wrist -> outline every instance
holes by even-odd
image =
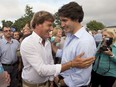
[[[114,57],[114,54],[111,55],[113,56],[109,56],[112,58]]]
[[[70,61],[70,68],[73,68],[73,61]]]

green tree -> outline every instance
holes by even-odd
[[[96,30],[101,30],[105,27],[103,23],[95,21],[94,19],[92,22],[91,20],[88,24],[87,22],[87,26],[88,30],[93,30],[98,31]]]
[[[17,31],[21,31],[19,30],[22,29],[27,23],[30,24],[30,22],[34,13],[32,10],[32,7],[31,7],[27,5],[26,7],[24,16],[23,16],[15,21],[13,25],[12,26],[12,27],[16,28]]]
[[[8,27],[11,27],[13,23],[12,21],[8,21],[2,20],[2,27],[6,27],[4,26]]]
[[[26,6],[25,12],[24,16],[26,17],[27,16],[31,16],[32,18],[33,14],[32,7],[31,7],[27,5]]]
[[[54,15],[55,21],[54,19],[53,27],[60,26],[61,26],[61,22],[59,17],[57,13],[55,13]]]

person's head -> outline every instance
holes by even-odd
[[[17,31],[16,30],[13,34],[13,38],[17,40],[21,39],[20,38],[20,33]]]
[[[31,26],[34,32],[38,34],[40,37],[44,39],[49,38],[49,33],[52,29],[53,31],[52,24],[54,20],[54,18],[52,14],[46,11],[40,11],[36,13],[35,13],[33,17],[31,22]]]
[[[63,6],[58,10],[58,14],[60,18],[61,22],[61,26],[66,30],[64,31],[71,31],[68,29],[71,29],[75,27],[75,25],[79,24],[78,25],[82,22],[84,15],[84,11],[83,13],[82,5],[81,7],[78,3],[74,2],[71,2]]]
[[[23,30],[23,35],[25,36],[26,35],[30,35],[31,33],[31,29],[28,27],[24,27]]]
[[[59,27],[55,27],[52,32],[52,36],[62,37],[62,29]]]
[[[97,31],[98,33],[102,33],[102,31],[100,30]]]
[[[5,38],[11,38],[12,34],[11,36],[11,28],[9,27],[3,27],[3,34]]]
[[[114,36],[113,32],[105,30],[102,32],[103,39],[104,37],[113,38]]]
[[[110,44],[111,42],[113,44],[115,40],[115,36],[113,32],[109,31],[106,31],[106,30],[102,32],[103,40],[108,40]]]

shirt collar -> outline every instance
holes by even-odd
[[[85,31],[85,28],[83,27],[79,29],[74,35],[75,36],[78,38],[81,38],[79,37],[83,36],[83,31]]]
[[[42,43],[42,38],[33,31],[32,35],[33,35],[35,39],[36,37],[37,42]]]
[[[9,42],[6,40],[4,36],[2,37],[5,44],[9,43],[13,43],[13,39],[11,37],[11,41]]]

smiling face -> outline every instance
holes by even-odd
[[[13,38],[17,40],[19,40],[20,36],[19,32],[14,32],[13,34]]]
[[[54,23],[54,18],[52,14],[48,12],[44,11],[40,11],[36,13],[35,13],[31,21],[31,27],[32,27],[34,32],[39,35],[42,39],[46,39],[50,37],[49,33],[53,30],[52,25],[53,21]]]
[[[66,33],[73,33],[74,31],[74,21],[71,20],[71,19],[64,17],[60,17],[61,23],[61,25]]]
[[[46,21],[42,24],[36,25],[36,27],[35,31],[42,39],[46,39],[50,37],[50,34],[49,33],[53,30],[52,26],[52,22],[50,21]]]

